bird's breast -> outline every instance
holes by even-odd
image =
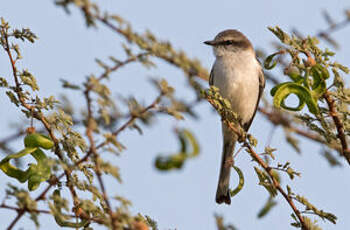
[[[218,87],[222,96],[230,101],[233,111],[237,113],[244,123],[248,122],[254,114],[259,94],[259,71],[261,67],[254,57],[240,57],[242,58],[237,57],[222,57],[217,59],[214,65],[214,79],[213,84]]]

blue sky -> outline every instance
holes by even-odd
[[[160,229],[214,229],[214,213],[222,214],[227,222],[231,222],[240,229],[289,229],[291,210],[282,197],[278,196],[279,204],[268,216],[261,220],[256,219],[257,210],[265,203],[268,196],[267,192],[259,186],[249,157],[245,152],[240,153],[236,163],[243,169],[246,179],[246,184],[242,192],[233,199],[231,206],[218,206],[214,201],[219,169],[221,149],[221,128],[219,118],[206,103],[202,103],[195,110],[201,115],[198,121],[186,116],[185,121],[177,121],[163,116],[157,119],[157,126],[144,129],[144,136],[139,136],[137,132],[128,130],[120,136],[120,140],[129,148],[119,157],[109,157],[110,160],[120,167],[124,183],[119,184],[107,179],[107,188],[111,195],[118,194],[126,197],[133,202],[132,212],[146,214],[158,221]],[[159,1],[138,1],[132,0],[120,2],[108,0],[101,2],[102,7],[123,17],[132,23],[134,29],[140,32],[149,29],[161,39],[171,41],[176,48],[183,49],[192,57],[197,57],[209,70],[214,60],[212,50],[201,42],[212,38],[220,31],[230,28],[238,29],[249,37],[255,47],[262,47],[272,53],[271,42],[276,40],[266,27],[278,25],[287,31],[295,27],[305,34],[314,34],[319,30],[327,26],[322,17],[322,10],[328,10],[336,21],[344,19],[343,10],[350,5],[340,1],[279,1],[275,0],[255,1]],[[93,60],[97,57],[102,59],[112,55],[122,58],[123,54],[120,46],[123,40],[102,26],[97,29],[86,29],[79,11],[73,10],[71,15],[67,15],[60,9],[54,6],[53,1],[24,1],[14,0],[3,2],[0,8],[0,15],[16,27],[28,27],[39,36],[39,40],[33,45],[27,43],[21,46],[24,58],[19,67],[28,69],[36,76],[41,89],[39,96],[60,95],[63,91],[58,80],[64,78],[77,83],[82,82],[88,74],[101,72]],[[337,225],[319,222],[325,229],[346,229],[350,224],[348,210],[350,187],[348,166],[332,169],[320,155],[320,146],[306,141],[302,141],[303,155],[297,155],[284,141],[284,136],[282,130],[278,128],[270,145],[278,149],[277,158],[280,163],[289,160],[294,168],[302,172],[302,177],[291,182],[286,177],[283,181],[295,188],[295,192],[304,195],[319,208],[335,213],[340,218]],[[114,97],[134,95],[146,104],[150,103],[155,95],[155,91],[149,82],[150,77],[165,78],[177,89],[176,95],[190,100],[193,96],[182,73],[172,67],[160,63],[159,68],[145,71],[138,65],[132,65],[113,75],[110,84]],[[177,141],[172,132],[174,126],[192,128],[201,145],[201,153],[199,157],[188,162],[180,172],[160,173],[153,168],[153,160],[157,154],[171,152],[177,149]],[[4,90],[0,89],[0,104],[3,112],[0,113],[0,140],[15,131],[7,124],[20,122],[24,127],[30,124],[7,99]],[[333,34],[341,46],[334,59],[350,67],[349,55],[350,49],[346,42],[350,36],[350,26]],[[258,151],[262,151],[267,141],[271,127],[265,119],[258,115],[250,130],[259,140]],[[0,52],[0,75],[10,78],[10,67],[4,53]],[[42,215],[40,220],[44,228],[58,229],[51,217]],[[35,229],[34,225],[27,218],[23,218],[18,224],[16,229]],[[9,223],[16,213],[0,209],[2,223]],[[79,94],[68,93],[79,110],[82,101]],[[4,175],[0,174],[0,186],[3,188],[8,180]],[[22,143],[15,143],[13,148],[21,148]],[[0,189],[0,199],[4,198],[4,190]],[[267,91],[267,98],[271,99]]]

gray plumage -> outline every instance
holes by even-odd
[[[231,104],[232,110],[238,114],[242,122],[243,127],[247,132],[256,113],[257,107],[265,85],[264,76],[260,64],[256,59],[255,52],[249,40],[240,32],[236,30],[225,30],[217,35],[214,40],[203,42],[213,47],[214,52],[216,59],[210,74],[209,84],[218,87],[220,93],[224,98],[228,99]],[[229,189],[230,171],[234,161],[233,156],[234,147],[237,140],[237,135],[230,130],[226,125],[222,124],[223,142],[223,148],[220,173],[216,197],[216,202],[220,204],[222,203],[231,204]]]

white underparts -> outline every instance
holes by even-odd
[[[222,96],[230,101],[233,111],[237,113],[242,120],[243,123],[249,122],[255,112],[256,104],[258,100],[259,92],[259,79],[260,65],[256,60],[254,51],[250,49],[235,52],[222,50],[214,50],[215,54],[218,55],[213,67],[213,76],[214,74],[213,84],[220,89],[220,93]]]

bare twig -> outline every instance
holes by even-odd
[[[107,78],[111,72],[115,72],[116,71],[120,68],[126,65],[136,61],[143,57],[150,55],[150,53],[146,52],[142,53],[141,53],[135,56],[132,56],[125,60],[121,62],[117,63],[116,64],[116,65],[111,68],[108,69],[102,74],[98,77],[98,81],[102,81],[100,80]],[[91,85],[89,85],[89,87],[94,87]]]
[[[93,15],[94,17],[106,26],[115,32],[116,32],[121,35],[128,40],[130,40],[130,34],[114,25],[107,19],[99,15]],[[200,72],[199,70],[199,72],[194,69],[192,69],[188,74],[191,76],[197,76],[202,79],[207,81],[209,76],[208,77],[208,73],[206,71]],[[168,56],[160,54],[151,54],[165,61],[170,64],[175,66],[180,67],[178,63],[172,58]],[[81,9],[84,11],[84,8]],[[151,51],[149,50],[145,49],[148,51]]]
[[[130,116],[130,117],[122,126],[112,133],[112,135],[117,136],[124,130],[134,122],[138,117],[139,116],[131,115]],[[157,98],[153,103],[146,107],[141,111],[140,111],[139,115],[142,115],[146,113],[152,109],[156,107],[156,106],[159,102],[159,98]],[[86,161],[93,153],[92,149],[90,147],[90,149],[85,156],[75,163],[76,166]],[[96,150],[101,148],[108,144],[108,140],[105,141],[96,146]]]
[[[162,96],[159,96],[148,106],[143,109],[139,112],[139,116],[135,115],[131,114],[129,119],[120,127],[117,130],[112,133],[113,136],[117,136],[124,130],[131,125],[132,125],[135,120],[141,115],[145,114],[146,113],[157,106],[157,105],[160,101],[160,97]],[[96,147],[98,149],[104,146],[109,142],[106,141],[104,142],[103,142]]]
[[[25,130],[20,130],[20,131],[2,139],[0,142],[0,149],[3,149],[5,152],[10,153],[12,152],[10,148],[8,146],[9,143],[15,140],[20,137],[24,134],[25,134]]]
[[[110,217],[112,229],[116,229],[115,220],[115,215],[113,215],[113,211],[108,197],[102,177],[98,157],[99,157],[96,149],[96,145],[94,140],[93,137],[93,129],[92,125],[94,121],[93,122],[92,102],[90,95],[89,85],[88,84],[87,88],[84,93],[86,101],[88,112],[86,132],[86,134],[89,140],[90,146],[89,153],[90,151],[93,155],[93,159],[95,164],[95,171],[102,193],[103,199],[107,206],[108,210],[107,210]]]
[[[323,30],[319,31],[316,35],[316,36],[324,39],[333,45],[335,45],[333,41],[329,36],[330,34],[335,32],[343,28],[349,24],[350,22],[350,18],[347,17],[347,18],[342,21],[335,24],[330,25],[329,27]]]
[[[13,210],[19,212],[21,212],[23,209],[17,207],[9,206],[5,204],[1,204],[0,207],[1,208]],[[25,211],[37,213],[51,214],[50,211],[46,210],[34,209],[28,209]]]
[[[0,146],[6,145],[8,143],[14,140],[15,140],[25,134],[27,132],[24,130],[19,130],[19,131],[11,135],[6,137],[0,141]]]
[[[52,215],[52,212],[48,210],[36,209],[30,209],[28,208],[24,211],[32,213],[45,214]],[[1,204],[0,207],[0,208],[12,210],[17,212],[21,212],[24,210],[22,209],[17,207],[11,206],[5,204]],[[106,221],[100,218],[89,217],[85,219],[93,222],[98,223],[104,224],[105,222]],[[65,214],[65,215],[73,218],[77,216],[74,215],[69,215]]]

